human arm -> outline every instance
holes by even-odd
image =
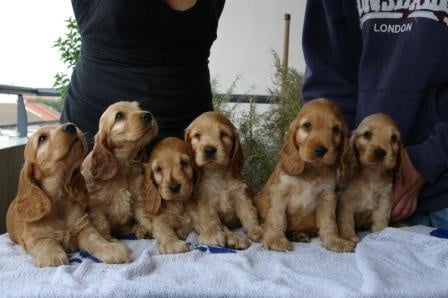
[[[357,18],[356,5],[346,6],[343,1],[327,0],[308,0],[306,8],[302,41],[306,67],[302,92],[305,101],[320,97],[325,97],[333,101],[341,108],[350,128],[354,128],[355,122],[358,87],[358,70],[361,51],[361,33]]]
[[[432,183],[436,181],[440,176],[448,170],[448,125],[443,122],[439,122],[436,126],[433,132],[425,142],[417,145],[408,147],[403,160],[403,172],[404,180],[403,184],[396,183],[394,189],[394,199],[392,213],[392,221],[398,221],[403,220],[410,216],[416,209],[418,201],[418,197],[426,181]]]

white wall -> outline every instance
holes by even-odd
[[[290,42],[290,64],[303,73],[304,65],[301,48],[301,32],[305,0],[227,0],[220,23],[217,41],[213,45],[210,61],[210,66],[212,77],[216,77],[220,84],[220,91],[225,91],[240,74],[241,79],[238,83],[235,92],[264,94],[271,84],[271,80],[274,70],[271,49],[275,50],[281,55],[283,40],[283,23],[284,13],[292,14]],[[0,52],[0,84],[9,84],[33,87],[52,87],[54,73],[65,70],[64,66],[59,60],[59,56],[56,49],[52,47],[54,41],[65,33],[65,21],[73,14],[70,0],[0,0],[0,35],[1,39]]]
[[[238,93],[267,94],[267,88],[271,86],[272,76],[274,72],[273,61],[271,50],[275,50],[281,57],[283,49],[283,43],[284,13],[291,14],[290,48],[289,65],[304,73],[304,61],[301,46],[301,36],[305,4],[306,0],[227,0],[220,22],[218,33],[218,37],[213,46],[210,61],[210,68],[212,76],[217,78],[220,86],[219,91],[224,91],[231,86],[232,82],[240,75],[235,91]]]
[[[53,82],[53,77],[57,72],[66,70],[63,64],[59,59],[59,55],[56,49],[52,47],[56,39],[65,33],[65,25],[64,20],[68,19],[72,14],[71,2],[67,0],[0,0],[0,84],[10,84],[22,86],[37,87],[51,87]]]

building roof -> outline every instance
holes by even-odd
[[[40,122],[53,122],[58,121],[60,117],[59,113],[48,106],[44,104],[33,101],[29,101],[25,101],[25,106],[27,113],[28,123],[30,124]],[[0,127],[15,126],[17,125],[17,103],[4,103],[0,102]]]

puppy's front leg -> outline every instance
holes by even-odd
[[[264,232],[262,244],[266,249],[280,251],[289,251],[293,250],[293,246],[291,242],[286,238],[285,233],[287,226],[287,217],[286,213],[287,201],[279,195],[276,195],[271,197],[271,204],[268,211],[264,225],[265,232]]]
[[[68,257],[62,245],[62,243],[70,242],[70,234],[69,230],[63,221],[58,219],[53,219],[45,218],[39,221],[29,224],[25,224],[23,237],[24,241],[24,246],[29,253],[34,257],[36,266],[41,267],[54,267],[66,264],[68,264]]]
[[[216,203],[210,199],[206,198],[202,198],[198,200],[198,209],[199,221],[200,233],[198,241],[201,244],[224,247],[226,244],[226,236],[222,228],[222,224],[219,217],[218,211],[218,207]]]
[[[341,238],[355,242],[359,242],[359,238],[356,234],[356,227],[354,217],[354,211],[349,204],[344,204],[343,200],[338,202],[337,211],[337,217],[339,232]]]
[[[388,227],[389,223],[392,206],[392,195],[393,197],[392,191],[385,193],[381,195],[379,199],[377,208],[373,210],[372,215],[372,219],[371,232],[377,232],[382,230],[387,227]]]
[[[100,212],[100,208],[96,207],[96,208],[90,211],[89,216],[90,222],[101,235],[101,236],[107,240],[116,240],[111,235],[110,226],[105,214],[101,211]]]
[[[201,231],[200,222],[197,204],[195,201],[190,201],[185,204],[184,209],[185,207],[184,212],[186,224],[188,227],[190,231],[189,232],[193,231],[200,235]],[[179,237],[182,237],[179,235],[178,233]]]
[[[127,263],[130,259],[130,251],[128,247],[120,242],[110,242],[100,235],[100,233],[94,228],[90,222],[87,222],[78,234],[77,236],[79,247],[82,250],[86,251],[97,258],[106,263],[114,264]]]
[[[336,197],[334,193],[330,190],[328,191],[323,191],[320,195],[318,199],[319,201],[316,212],[316,218],[317,224],[319,231],[319,235],[323,246],[328,249],[332,251],[339,252],[349,252],[353,251],[355,246],[355,242],[342,239],[339,237],[338,232],[335,213],[336,213]]]
[[[183,241],[178,238],[176,233],[170,224],[169,217],[164,215],[157,215],[154,219],[154,225],[153,227],[154,237],[158,243],[159,251],[162,255],[163,254],[184,253],[190,251],[185,241]]]
[[[152,235],[153,231],[152,232],[153,228],[152,225],[153,225],[151,216],[147,213],[145,209],[140,207],[139,206],[140,201],[136,202],[135,214],[135,218],[137,222],[134,226],[133,228],[133,232],[136,236],[136,237],[140,239],[144,239],[146,235]]]
[[[184,240],[186,240],[189,235],[193,230],[193,228],[191,223],[188,219],[186,220],[182,220],[180,227],[179,226],[176,230],[175,228],[175,232],[179,239]]]
[[[62,265],[67,265],[69,261],[68,262],[68,257],[62,246],[59,242],[54,239],[40,239],[36,241],[32,245],[28,250],[35,259],[36,266],[41,267],[54,267]]]
[[[258,214],[257,210],[253,204],[252,200],[248,194],[247,189],[243,189],[234,195],[234,203],[237,215],[242,225],[246,231],[250,239],[254,241],[260,241],[263,236],[263,229],[259,226]]]
[[[250,243],[248,239],[244,236],[238,234],[232,231],[227,227],[223,224],[223,229],[226,235],[226,246],[231,248],[238,249],[247,249],[250,245]]]

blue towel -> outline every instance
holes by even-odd
[[[431,237],[432,236],[440,238],[448,239],[448,231],[446,230],[440,229],[436,229],[430,232]]]

